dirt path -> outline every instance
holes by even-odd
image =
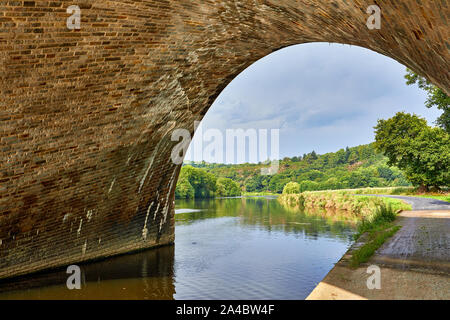
[[[430,198],[413,197],[409,196],[386,195],[366,194],[368,195],[360,195],[363,196],[367,196],[386,197],[404,200],[406,202],[412,205],[412,210],[450,210],[450,203],[448,202]]]
[[[450,207],[448,203],[433,199],[396,196],[388,196],[402,199],[412,204],[415,210],[401,213],[395,223],[403,227],[378,250],[369,262],[356,269],[352,269],[347,266],[353,250],[359,247],[362,243],[356,243],[336,265],[310,295],[307,299],[450,299]],[[367,268],[372,265],[377,265],[381,271],[381,289],[368,289],[366,282],[371,275],[367,273]],[[445,208],[441,211],[434,208]]]

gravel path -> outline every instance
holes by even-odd
[[[380,197],[388,197],[404,200],[412,205],[414,211],[403,211],[394,222],[402,227],[393,237],[389,239],[380,247],[369,261],[356,269],[348,268],[348,261],[351,256],[352,248],[357,249],[361,244],[356,243],[352,247],[314,290],[307,299],[389,299],[421,299],[433,299],[446,300],[450,299],[450,204],[444,201],[428,198],[388,195],[369,195]],[[381,288],[377,290],[370,290],[367,286],[368,273],[367,268],[372,265],[379,266],[381,273]]]
[[[450,203],[436,199],[405,196],[389,195],[384,195],[369,194],[365,195],[359,195],[362,196],[369,196],[386,197],[400,199],[412,205],[412,210],[450,210]]]

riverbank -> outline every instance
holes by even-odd
[[[327,275],[310,294],[307,299],[312,300],[380,299],[450,299],[450,284],[448,280],[450,275],[450,254],[447,234],[450,229],[450,210],[431,210],[401,211],[394,224],[401,229],[381,246],[367,262],[363,263],[357,268],[352,268],[353,255],[368,242],[367,235],[363,235],[347,252]],[[367,280],[371,275],[367,268],[374,265],[380,268],[380,289],[368,289]],[[426,199],[422,201],[428,202],[430,207],[435,203],[436,199]],[[401,199],[409,202],[414,206],[413,199]],[[440,203],[445,207],[446,203]],[[420,204],[427,207],[425,203]]]
[[[401,228],[393,224],[397,214],[404,210],[412,210],[411,205],[407,203],[402,199],[382,198],[369,195],[356,195],[351,191],[345,191],[334,191],[306,192],[298,194],[284,194],[277,199],[286,207],[311,210],[326,210],[334,212],[347,212],[357,224],[357,234],[354,236],[357,240],[361,235],[366,234],[367,238],[366,243],[355,251],[352,256],[351,267],[358,267],[361,263],[366,262],[383,243]]]
[[[447,187],[438,192],[437,191],[431,192],[419,192],[418,188],[410,187],[391,187],[389,188],[372,188],[350,189],[345,189],[344,191],[352,192],[355,194],[361,194],[370,195],[368,194],[386,195],[405,196],[430,199],[430,198],[450,203],[450,193]]]
[[[345,210],[352,214],[357,218],[362,220],[373,215],[378,207],[382,205],[386,205],[391,207],[393,211],[400,212],[403,210],[411,210],[412,206],[401,199],[379,198],[371,196],[355,195],[353,190],[336,190],[334,191],[315,191],[305,192],[298,194],[283,194],[278,197],[278,201],[284,205],[289,206],[298,206],[306,208],[318,209]]]

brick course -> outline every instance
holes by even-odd
[[[192,0],[39,1],[0,1],[0,236],[0,279],[43,269],[170,243],[174,241],[174,188],[180,168],[169,161],[172,148],[171,133],[174,128],[186,128],[193,131],[193,122],[201,119],[217,96],[232,79],[252,63],[274,51],[290,45],[311,42],[334,42],[362,46],[390,57],[420,73],[450,94],[448,4],[447,0],[272,0],[223,1],[215,0]],[[377,2],[382,10],[382,26],[379,31],[366,28],[367,7]],[[81,30],[69,30],[66,25],[69,5],[78,5],[81,9]]]

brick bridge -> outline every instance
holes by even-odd
[[[168,0],[120,0],[102,1],[86,0],[54,1],[40,0],[32,1],[0,1],[0,139],[0,279],[35,271],[170,243],[174,241],[174,190],[180,168],[169,160],[172,148],[171,133],[174,128],[187,128],[193,132],[193,120],[200,120],[224,87],[237,75],[255,61],[276,50],[291,45],[310,42],[332,42],[362,46],[392,58],[425,76],[449,93],[450,83],[449,3],[445,0]],[[368,30],[366,9],[375,3],[381,7],[381,29]],[[71,4],[81,7],[80,29],[73,29],[74,24],[66,25],[73,12],[66,11]]]

